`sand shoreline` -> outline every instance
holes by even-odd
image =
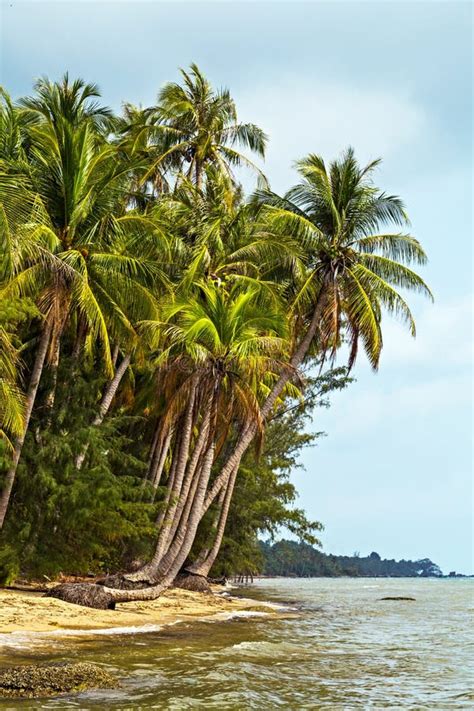
[[[227,614],[241,613],[246,611],[275,612],[275,610],[256,601],[217,594],[206,594],[177,589],[170,589],[156,601],[119,603],[115,610],[97,610],[67,603],[53,598],[44,597],[43,593],[0,589],[0,634],[32,632],[65,632],[98,631],[131,628],[143,628],[159,626],[211,617],[226,619]]]

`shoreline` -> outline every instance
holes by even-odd
[[[64,602],[58,599],[45,597],[41,592],[23,591],[0,589],[0,635],[12,635],[12,639],[18,634],[43,633],[73,636],[77,634],[132,633],[158,631],[160,627],[189,621],[229,619],[234,616],[242,616],[276,614],[275,606],[258,601],[213,593],[207,594],[174,588],[169,590],[155,601],[118,603],[115,610],[98,610]]]

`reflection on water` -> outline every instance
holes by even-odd
[[[241,595],[283,604],[292,609],[279,617],[257,615],[180,624],[144,633],[54,638],[53,636],[13,637],[0,654],[0,664],[53,660],[90,661],[102,663],[121,679],[121,688],[115,691],[91,692],[68,698],[1,702],[0,709],[162,709],[180,711],[193,708],[232,710],[389,708],[432,709],[473,708],[472,679],[472,636],[470,629],[474,584],[469,580],[318,579],[304,580],[276,580],[260,581],[236,592]],[[379,601],[386,595],[416,597],[416,602]]]

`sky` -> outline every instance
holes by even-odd
[[[15,98],[31,91],[33,80],[44,74],[56,80],[65,71],[99,83],[105,103],[118,110],[123,100],[150,105],[164,82],[178,79],[178,69],[195,61],[215,85],[229,87],[237,103],[240,119],[258,123],[270,137],[264,168],[274,190],[284,191],[298,180],[291,163],[311,151],[333,159],[350,144],[362,162],[379,156],[385,159],[375,178],[380,188],[403,197],[412,221],[411,231],[423,244],[431,261],[421,272],[435,293],[435,304],[410,296],[419,332],[413,341],[396,321],[384,321],[384,348],[379,373],[373,374],[362,356],[354,369],[355,384],[333,397],[331,409],[317,412],[313,427],[328,434],[302,456],[305,470],[296,470],[292,476],[309,517],[324,522],[323,550],[342,554],[379,552],[385,558],[431,558],[445,571],[473,572],[472,555],[472,134],[472,5],[468,2],[337,2],[154,2],[0,1],[0,81]]]

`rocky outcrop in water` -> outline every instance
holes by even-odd
[[[53,663],[49,664],[19,665],[0,670],[0,698],[32,698],[57,695],[68,693],[75,693],[94,688],[116,688],[119,684],[109,673],[99,666],[89,663]]]

